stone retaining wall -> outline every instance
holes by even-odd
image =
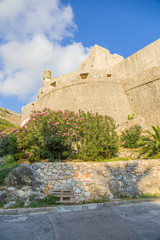
[[[73,201],[76,202],[87,200],[96,199],[104,197],[109,198],[115,198],[121,196],[129,196],[131,197],[136,196],[142,193],[150,193],[152,194],[160,192],[160,160],[134,160],[130,161],[109,162],[99,163],[73,163],[69,162],[61,163],[63,162],[49,163],[36,163],[31,166],[37,171],[40,176],[44,181],[45,185],[44,190],[45,195],[49,194],[54,190],[60,189],[69,190],[73,190],[74,196]]]

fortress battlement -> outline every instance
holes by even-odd
[[[70,73],[54,78],[51,77],[51,70],[44,70],[43,84],[38,93],[38,98],[37,102],[31,103],[24,107],[22,113],[22,125],[29,116],[32,110],[41,110],[46,106],[54,110],[58,109],[65,110],[65,109],[78,112],[79,110],[97,112],[100,114],[111,116],[120,124],[128,120],[128,115],[135,113],[147,126],[160,124],[160,39],[157,40],[129,57],[125,59],[121,56],[117,54],[110,54],[109,50],[103,48],[97,45],[92,48],[87,59],[83,62],[75,72]]]

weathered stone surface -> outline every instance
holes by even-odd
[[[4,205],[4,208],[8,208],[14,205],[15,203],[16,205],[16,201],[9,201],[8,203]]]
[[[44,197],[44,183],[43,179],[41,179],[38,172],[39,168],[35,165],[31,166],[32,165],[21,165],[21,166],[15,169],[13,169],[5,179],[4,181],[4,185],[2,189],[2,191],[0,191],[0,201],[4,200],[3,199],[7,200],[7,204],[5,206],[6,208],[11,206],[11,205],[15,203],[16,200],[23,200],[26,206],[29,202],[29,200],[30,196],[34,196],[33,199],[40,199]],[[36,172],[35,168],[36,169],[38,170]]]
[[[103,197],[110,199],[115,198],[122,196],[127,196],[131,197],[140,195],[142,193],[147,193],[149,192],[153,194],[160,192],[160,160],[134,160],[130,161],[111,162],[103,163],[54,163],[53,167],[54,171],[49,167],[51,163],[46,163],[45,168],[41,168],[41,164],[40,163],[41,173],[47,189],[46,194],[55,189],[73,190],[74,194],[74,201],[78,201],[96,199]],[[45,179],[45,175],[50,176],[50,180]]]
[[[15,188],[20,188],[20,187],[25,185],[32,186],[41,186],[43,182],[36,171],[30,166],[28,165],[23,165],[19,167],[12,170],[6,178],[5,181],[5,185],[9,187],[12,186],[17,187]]]
[[[74,195],[73,201],[77,202],[87,200],[103,198],[111,199],[123,196],[127,196],[131,197],[140,195],[142,193],[152,193],[150,194],[160,193],[160,160],[133,160],[131,161],[108,162],[98,163],[58,163],[60,162],[52,163],[39,163],[39,168],[35,169],[35,164],[33,169],[32,165],[28,166],[22,166],[16,171],[12,171],[10,175],[5,180],[6,186],[1,189],[2,198],[7,197],[8,201],[13,201],[19,199],[25,201],[25,205],[29,203],[29,198],[31,195],[34,199],[43,197],[53,192],[53,190],[69,190],[73,191]]]
[[[7,197],[7,192],[5,191],[0,191],[0,203],[2,201],[3,202]]]
[[[157,40],[124,60],[122,56],[116,54],[111,55],[108,50],[96,45],[91,50],[88,57],[75,72],[62,75],[54,79],[49,75],[44,74],[43,84],[38,93],[38,98],[37,102],[31,103],[23,108],[22,118],[23,124],[28,117],[29,117],[32,110],[41,110],[46,106],[53,110],[59,109],[62,110],[66,109],[78,112],[80,108],[86,112],[91,111],[94,113],[99,112],[99,114],[111,116],[119,123],[121,128],[136,124],[139,124],[145,127],[160,124],[160,59],[160,39]],[[128,121],[128,115],[132,114],[135,114],[133,120]]]

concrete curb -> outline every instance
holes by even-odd
[[[53,212],[57,213],[58,212],[67,212],[76,211],[91,210],[100,208],[105,207],[109,207],[121,205],[135,204],[147,202],[159,202],[160,200],[160,198],[151,198],[147,199],[143,199],[127,200],[117,200],[110,202],[99,203],[93,204],[76,205],[66,206],[62,205],[62,206],[55,207],[51,207],[33,208],[26,208],[8,209],[0,209],[0,215],[16,215],[33,214],[39,214],[51,212],[53,213]]]

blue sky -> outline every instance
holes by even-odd
[[[36,100],[37,93],[42,84],[43,78],[43,71],[50,68],[53,77],[76,70],[80,64],[86,57],[91,47],[97,44],[105,48],[109,49],[111,53],[118,53],[126,58],[147,45],[156,40],[160,37],[160,0],[136,0],[132,1],[128,0],[78,0],[0,0],[0,106],[14,111],[21,112],[21,107],[29,103]]]

